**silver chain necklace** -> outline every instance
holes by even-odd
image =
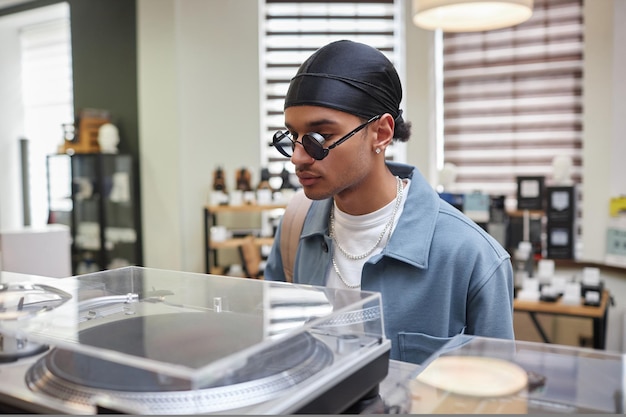
[[[336,262],[335,259],[334,254],[331,259],[333,267],[337,275],[345,286],[349,288],[358,288],[361,286],[360,282],[356,284],[351,284],[346,281],[340,272]]]
[[[360,260],[365,258],[372,254],[375,249],[376,249],[387,233],[391,234],[391,230],[393,226],[396,216],[402,200],[403,190],[403,181],[398,177],[396,177],[397,181],[397,190],[394,208],[391,216],[379,236],[373,247],[362,254],[358,255],[351,254],[342,247],[335,234],[335,226],[334,205],[332,206],[330,214],[330,229],[329,233],[331,237],[341,253],[347,258],[351,260]]]
[[[371,254],[378,246],[387,232],[389,232],[388,240],[391,233],[391,229],[393,226],[397,212],[401,204],[403,192],[403,181],[397,176],[397,191],[395,205],[390,219],[379,236],[377,241],[373,248],[372,248],[361,255],[353,255],[343,249],[336,238],[334,231],[335,230],[334,207],[331,209],[330,218],[330,235],[342,254],[350,260],[360,260],[365,258]],[[348,283],[339,270],[334,254],[331,258],[332,264],[335,272],[345,286],[349,288],[357,288],[361,287],[361,283],[353,284]]]

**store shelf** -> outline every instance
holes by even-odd
[[[255,213],[269,212],[275,210],[280,210],[285,208],[286,204],[255,205],[257,204],[246,204],[242,205],[208,205],[204,207],[205,247],[205,273],[220,274],[225,271],[224,265],[220,265],[218,261],[218,251],[224,249],[239,249],[246,240],[245,237],[236,237],[217,241],[211,237],[211,227],[218,225],[219,223],[218,215],[222,214],[249,215]],[[255,236],[253,241],[256,246],[273,245],[274,237]]]

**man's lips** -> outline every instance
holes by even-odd
[[[298,172],[297,175],[301,184],[304,186],[311,185],[317,181],[318,179],[319,181],[320,176],[310,173],[302,172]]]

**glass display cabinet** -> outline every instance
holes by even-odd
[[[134,189],[133,161],[131,155],[95,153],[91,154],[56,154],[47,156],[49,223],[59,223],[68,225],[71,229],[72,241],[72,274],[82,274],[132,265],[142,265],[138,196]]]

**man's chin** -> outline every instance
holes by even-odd
[[[312,200],[322,200],[326,199],[330,197],[327,193],[322,192],[314,187],[310,186],[303,186],[303,190],[306,197]]]

